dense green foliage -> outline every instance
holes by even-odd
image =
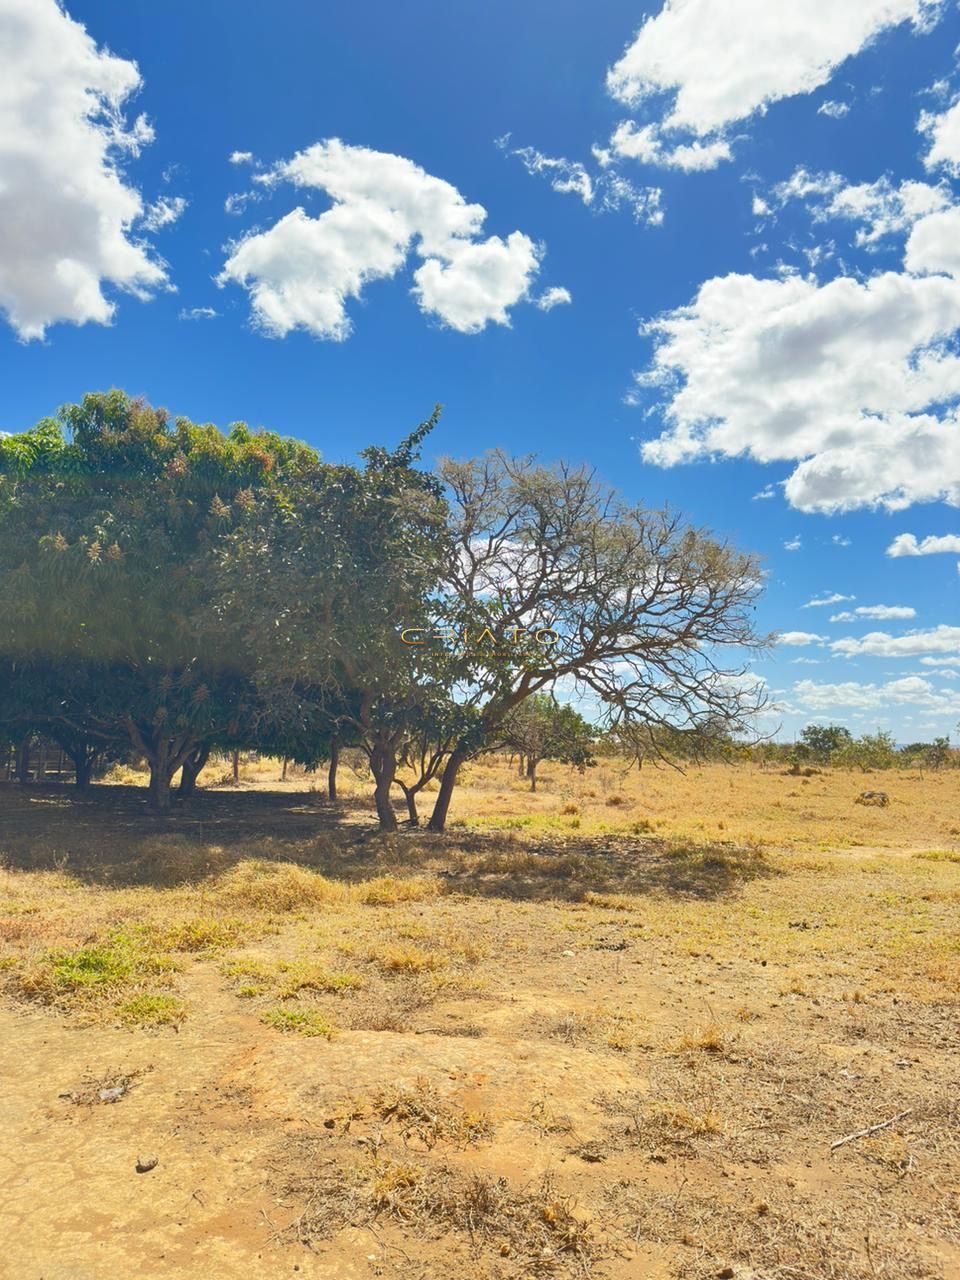
[[[82,786],[96,761],[133,751],[150,764],[150,804],[164,811],[176,773],[187,796],[212,748],[262,750],[313,765],[329,759],[332,796],[340,746],[360,747],[370,762],[381,826],[396,826],[391,790],[399,784],[415,822],[417,795],[433,777],[441,780],[431,825],[442,830],[459,766],[472,755],[514,740],[535,776],[539,758],[589,765],[597,736],[609,730],[687,744],[746,729],[763,696],[742,654],[763,645],[751,621],[759,574],[754,560],[665,513],[626,506],[587,471],[494,455],[426,472],[419,464],[420,448],[437,423],[438,411],[392,450],[372,445],[355,465],[326,463],[307,445],[236,423],[226,431],[166,414],[117,390],[87,396],[21,435],[0,439],[0,731],[17,744],[43,733],[71,753]],[[554,699],[561,681],[578,686],[598,710],[592,724]]]

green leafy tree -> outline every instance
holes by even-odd
[[[0,623],[0,654],[11,660],[45,661],[66,675],[59,691],[59,722],[70,731],[108,743],[122,733],[150,766],[149,803],[159,812],[169,808],[171,778],[205,743],[224,735],[235,737],[256,713],[255,655],[237,639],[241,629],[228,625],[219,596],[217,569],[224,541],[235,525],[284,479],[316,469],[317,456],[305,446],[235,424],[225,436],[215,426],[194,424],[115,391],[88,395],[26,433],[0,441],[0,593],[6,604]]]
[[[518,706],[506,719],[502,727],[502,739],[504,744],[521,752],[526,763],[526,776],[530,783],[530,791],[536,791],[537,769],[540,762],[546,759],[574,765],[582,771],[587,767],[595,764],[594,745],[595,731],[573,707],[558,703],[549,694],[534,694]]]
[[[834,724],[828,725],[811,724],[803,729],[800,734],[800,743],[806,750],[806,757],[820,763],[831,763],[835,757],[849,747],[853,740],[852,734],[846,727]]]
[[[834,758],[837,763],[849,768],[858,768],[863,772],[893,768],[896,763],[897,755],[893,735],[888,732],[879,730],[873,734],[865,734],[851,741],[836,752]]]
[[[437,421],[438,410],[392,452],[376,446],[363,451],[363,467],[329,466],[299,478],[259,508],[232,535],[220,569],[226,611],[242,621],[242,636],[257,652],[257,680],[274,720],[283,723],[290,698],[309,701],[328,734],[358,744],[367,755],[375,785],[375,802],[381,828],[392,831],[397,825],[391,794],[406,744],[430,719],[426,709],[446,702],[449,687],[442,648],[409,646],[401,638],[403,624],[429,618],[447,540],[446,510],[435,478],[416,467],[421,442]]]

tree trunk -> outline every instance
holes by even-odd
[[[521,751],[519,755],[519,760],[518,777],[523,778],[526,774],[526,764],[524,755]]]
[[[17,776],[19,784],[22,786],[28,785],[30,778],[30,737],[29,735],[19,743],[17,755]]]
[[[427,829],[433,832],[444,832],[450,803],[456,782],[459,769],[466,758],[468,752],[462,747],[458,746],[451,754],[444,768],[437,796]]]
[[[419,826],[419,818],[417,806],[417,788],[407,786],[401,782],[400,785],[407,803],[409,823],[413,827]]]
[[[284,756],[282,761],[281,782],[286,781],[288,764],[288,757]]]
[[[195,794],[198,777],[208,760],[210,753],[210,747],[205,744],[201,744],[190,753],[183,762],[181,772],[181,777],[177,793],[182,797],[187,798]]]
[[[396,771],[396,757],[392,746],[380,742],[370,753],[370,763],[375,782],[375,802],[381,830],[391,832],[397,830],[397,820],[391,801],[391,790]]]
[[[527,768],[526,775],[531,784],[530,787],[531,792],[536,792],[536,773],[539,760],[535,757],[529,757],[527,763]]]
[[[89,788],[94,767],[99,753],[86,746],[81,746],[75,750],[67,751],[74,765],[75,775],[75,785],[78,791],[85,793]]]
[[[153,813],[162,814],[169,812],[171,801],[171,783],[174,770],[170,765],[168,752],[165,747],[157,754],[151,755],[148,760],[150,772],[148,791],[148,807]]]
[[[331,740],[330,749],[330,759],[328,769],[328,799],[331,803],[335,803],[337,799],[337,773],[339,760],[340,744],[338,737],[334,736]]]
[[[234,750],[232,754],[232,774],[233,784],[236,785],[239,783],[239,761],[240,754],[239,750]]]

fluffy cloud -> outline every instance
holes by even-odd
[[[935,17],[941,5],[922,0],[810,0],[802,5],[776,5],[763,0],[673,0],[641,26],[639,33],[607,75],[607,89],[615,99],[631,107],[655,99],[659,117],[649,128],[644,145],[654,148],[642,157],[655,164],[676,156],[677,146],[699,147],[700,168],[714,165],[731,154],[724,135],[729,126],[762,111],[779,99],[810,92],[829,81],[835,69],[885,29],[910,21],[920,27]]]
[[[911,557],[945,553],[955,554],[960,553],[960,534],[952,534],[940,536],[932,535],[919,541],[913,533],[903,533],[895,538],[886,551],[887,556],[894,558],[907,556]]]
[[[939,691],[930,681],[920,676],[908,676],[881,684],[849,682],[830,684],[808,680],[800,681],[794,686],[793,697],[805,708],[811,711],[824,712],[840,707],[866,711],[883,709],[893,704],[899,706],[913,705],[933,711],[952,715],[960,710],[960,695],[953,691]]]
[[[662,193],[661,188],[653,186],[639,187],[610,166],[607,152],[598,151],[597,156],[601,161],[601,172],[592,175],[581,162],[559,157],[551,157],[530,146],[509,148],[510,134],[497,139],[496,145],[521,161],[528,173],[548,179],[552,190],[562,194],[573,194],[594,211],[604,213],[626,208],[632,213],[635,221],[654,226],[661,225],[664,215],[660,204]]]
[[[788,631],[780,635],[777,641],[780,645],[789,646],[804,646],[821,643],[826,639],[818,634],[801,631]]]
[[[713,169],[722,161],[732,158],[731,146],[725,139],[715,139],[704,142],[698,139],[685,143],[665,144],[661,132],[655,124],[639,127],[628,121],[620,124],[611,137],[608,149],[597,149],[596,154],[601,163],[609,163],[611,155],[637,160],[643,163],[690,172]]]
[[[955,403],[960,393],[960,359],[952,343],[960,321],[960,278],[885,272],[865,281],[841,276],[824,284],[794,275],[772,280],[736,274],[705,281],[691,305],[678,308],[643,327],[656,343],[652,366],[637,378],[633,401],[658,390],[668,429],[643,445],[643,458],[662,467],[711,456],[750,456],[761,462],[789,460],[798,464],[785,483],[785,495],[800,510],[833,512],[882,504],[892,510],[940,498],[960,505],[960,424]]]
[[[82,25],[70,19],[53,0],[0,0],[0,42],[4,55],[4,79],[0,95],[0,305],[16,332],[25,340],[42,338],[48,325],[60,322],[109,324],[116,307],[102,292],[105,283],[144,298],[167,281],[163,266],[131,232],[145,212],[140,193],[126,183],[119,164],[152,139],[152,131],[142,116],[128,127],[121,109],[141,85],[137,64],[99,50]]]
[[[219,313],[213,308],[205,306],[199,306],[197,307],[181,309],[178,316],[179,320],[203,320],[216,318]]]
[[[332,208],[314,218],[298,207],[265,231],[253,232],[234,245],[217,283],[238,282],[248,290],[256,320],[265,332],[278,337],[300,327],[318,337],[342,341],[352,330],[345,304],[374,280],[393,277],[404,267],[412,248],[424,262],[413,274],[413,293],[422,310],[462,333],[477,333],[489,323],[509,324],[509,308],[526,299],[539,268],[543,249],[522,232],[480,238],[487,211],[478,204],[467,204],[454,186],[429,174],[406,158],[330,140],[320,142],[254,179],[268,189],[287,181],[300,188],[322,190],[332,199]]]
[[[928,169],[942,168],[953,175],[960,175],[960,98],[950,108],[940,113],[923,112],[919,124],[920,131],[926,135],[930,145],[924,159],[925,164]]]
[[[832,593],[825,596],[817,598],[813,598],[804,604],[801,608],[805,608],[825,607],[854,600],[855,596],[838,593]]]
[[[831,642],[830,648],[834,652],[845,657],[874,656],[887,658],[920,656],[927,654],[949,654],[960,653],[960,628],[942,624],[937,627],[926,631],[917,631],[896,637],[884,632],[873,632],[859,639],[848,637]]]
[[[784,549],[790,552],[799,550],[802,546],[802,538],[798,535],[783,543]]]
[[[960,278],[960,205],[923,218],[914,226],[906,246],[905,263],[908,270],[917,274],[942,273]]]
[[[916,609],[906,606],[893,606],[878,605],[859,607],[852,611],[847,611],[831,616],[830,623],[855,621],[859,618],[867,618],[875,620],[901,620],[912,619],[916,617]]]

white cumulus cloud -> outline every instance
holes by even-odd
[[[883,709],[891,704],[902,706],[913,705],[944,714],[954,714],[960,710],[960,696],[956,692],[939,690],[928,680],[920,676],[908,676],[881,684],[849,682],[830,684],[806,680],[797,682],[791,695],[805,708],[811,711],[826,711],[840,707],[866,711]]]
[[[895,558],[907,556],[911,557],[945,553],[954,554],[960,553],[960,534],[950,534],[941,536],[931,535],[920,540],[913,533],[904,533],[897,536],[886,550],[887,556]]]
[[[648,163],[676,162],[677,146],[699,147],[697,168],[716,164],[730,155],[726,134],[730,126],[763,111],[776,101],[799,94],[808,94],[829,81],[837,67],[885,30],[909,21],[921,28],[937,17],[941,4],[918,0],[806,0],[804,4],[775,4],[765,0],[668,0],[657,14],[648,18],[607,77],[608,92],[617,100],[632,108],[651,101],[657,116],[643,142]]]
[[[642,446],[645,460],[665,467],[700,458],[749,456],[761,462],[791,461],[797,464],[784,485],[788,501],[800,510],[833,512],[881,504],[892,510],[939,498],[960,505],[960,360],[953,343],[960,321],[960,280],[944,275],[917,276],[889,271],[864,280],[841,276],[822,284],[795,274],[773,280],[734,274],[705,281],[693,301],[643,326],[656,343],[651,368],[637,376],[633,400],[658,391],[667,429]]]
[[[731,146],[724,138],[702,141],[697,139],[684,143],[665,143],[662,133],[656,125],[636,126],[631,120],[619,124],[609,141],[609,153],[621,157],[636,160],[642,163],[691,172],[713,169],[722,161],[732,158]],[[598,152],[603,157],[608,153]]]
[[[929,140],[929,148],[924,158],[925,167],[932,170],[940,168],[954,175],[960,174],[960,97],[949,108],[942,112],[923,112],[920,118],[919,129]]]
[[[145,211],[140,193],[126,182],[121,163],[153,138],[152,130],[142,115],[128,126],[122,109],[142,83],[135,63],[100,50],[82,25],[72,20],[54,0],[0,0],[0,42],[4,65],[0,102],[0,307],[21,339],[42,339],[48,326],[60,322],[108,324],[116,306],[103,292],[106,284],[144,298],[167,282],[164,267],[133,232]]]
[[[254,179],[267,189],[288,182],[297,187],[324,191],[333,202],[330,209],[313,218],[298,206],[265,231],[255,231],[233,245],[217,283],[239,283],[248,290],[256,322],[271,336],[282,336],[299,327],[321,338],[344,340],[352,330],[346,302],[358,298],[372,281],[393,277],[404,267],[412,250],[423,260],[414,272],[412,291],[422,310],[462,333],[477,333],[490,322],[508,326],[510,308],[528,298],[542,258],[543,248],[519,230],[505,237],[481,235],[487,211],[479,204],[468,204],[452,184],[429,174],[407,158],[329,139],[316,144]]]
[[[916,610],[908,606],[893,606],[878,605],[858,607],[852,611],[847,611],[831,616],[830,623],[855,621],[859,618],[868,618],[874,620],[899,620],[912,619],[916,617]]]
[[[927,654],[945,654],[960,653],[960,627],[942,624],[927,631],[916,631],[900,636],[893,636],[884,632],[872,632],[860,638],[847,637],[834,641],[830,645],[831,650],[839,655],[848,657],[871,656],[888,658],[905,657],[915,657]]]
[[[781,645],[788,646],[804,646],[823,643],[825,638],[817,634],[803,631],[789,631],[779,635],[777,642]]]
[[[917,222],[913,228],[906,246],[905,263],[908,270],[917,274],[941,273],[960,278],[960,205],[934,213]]]

